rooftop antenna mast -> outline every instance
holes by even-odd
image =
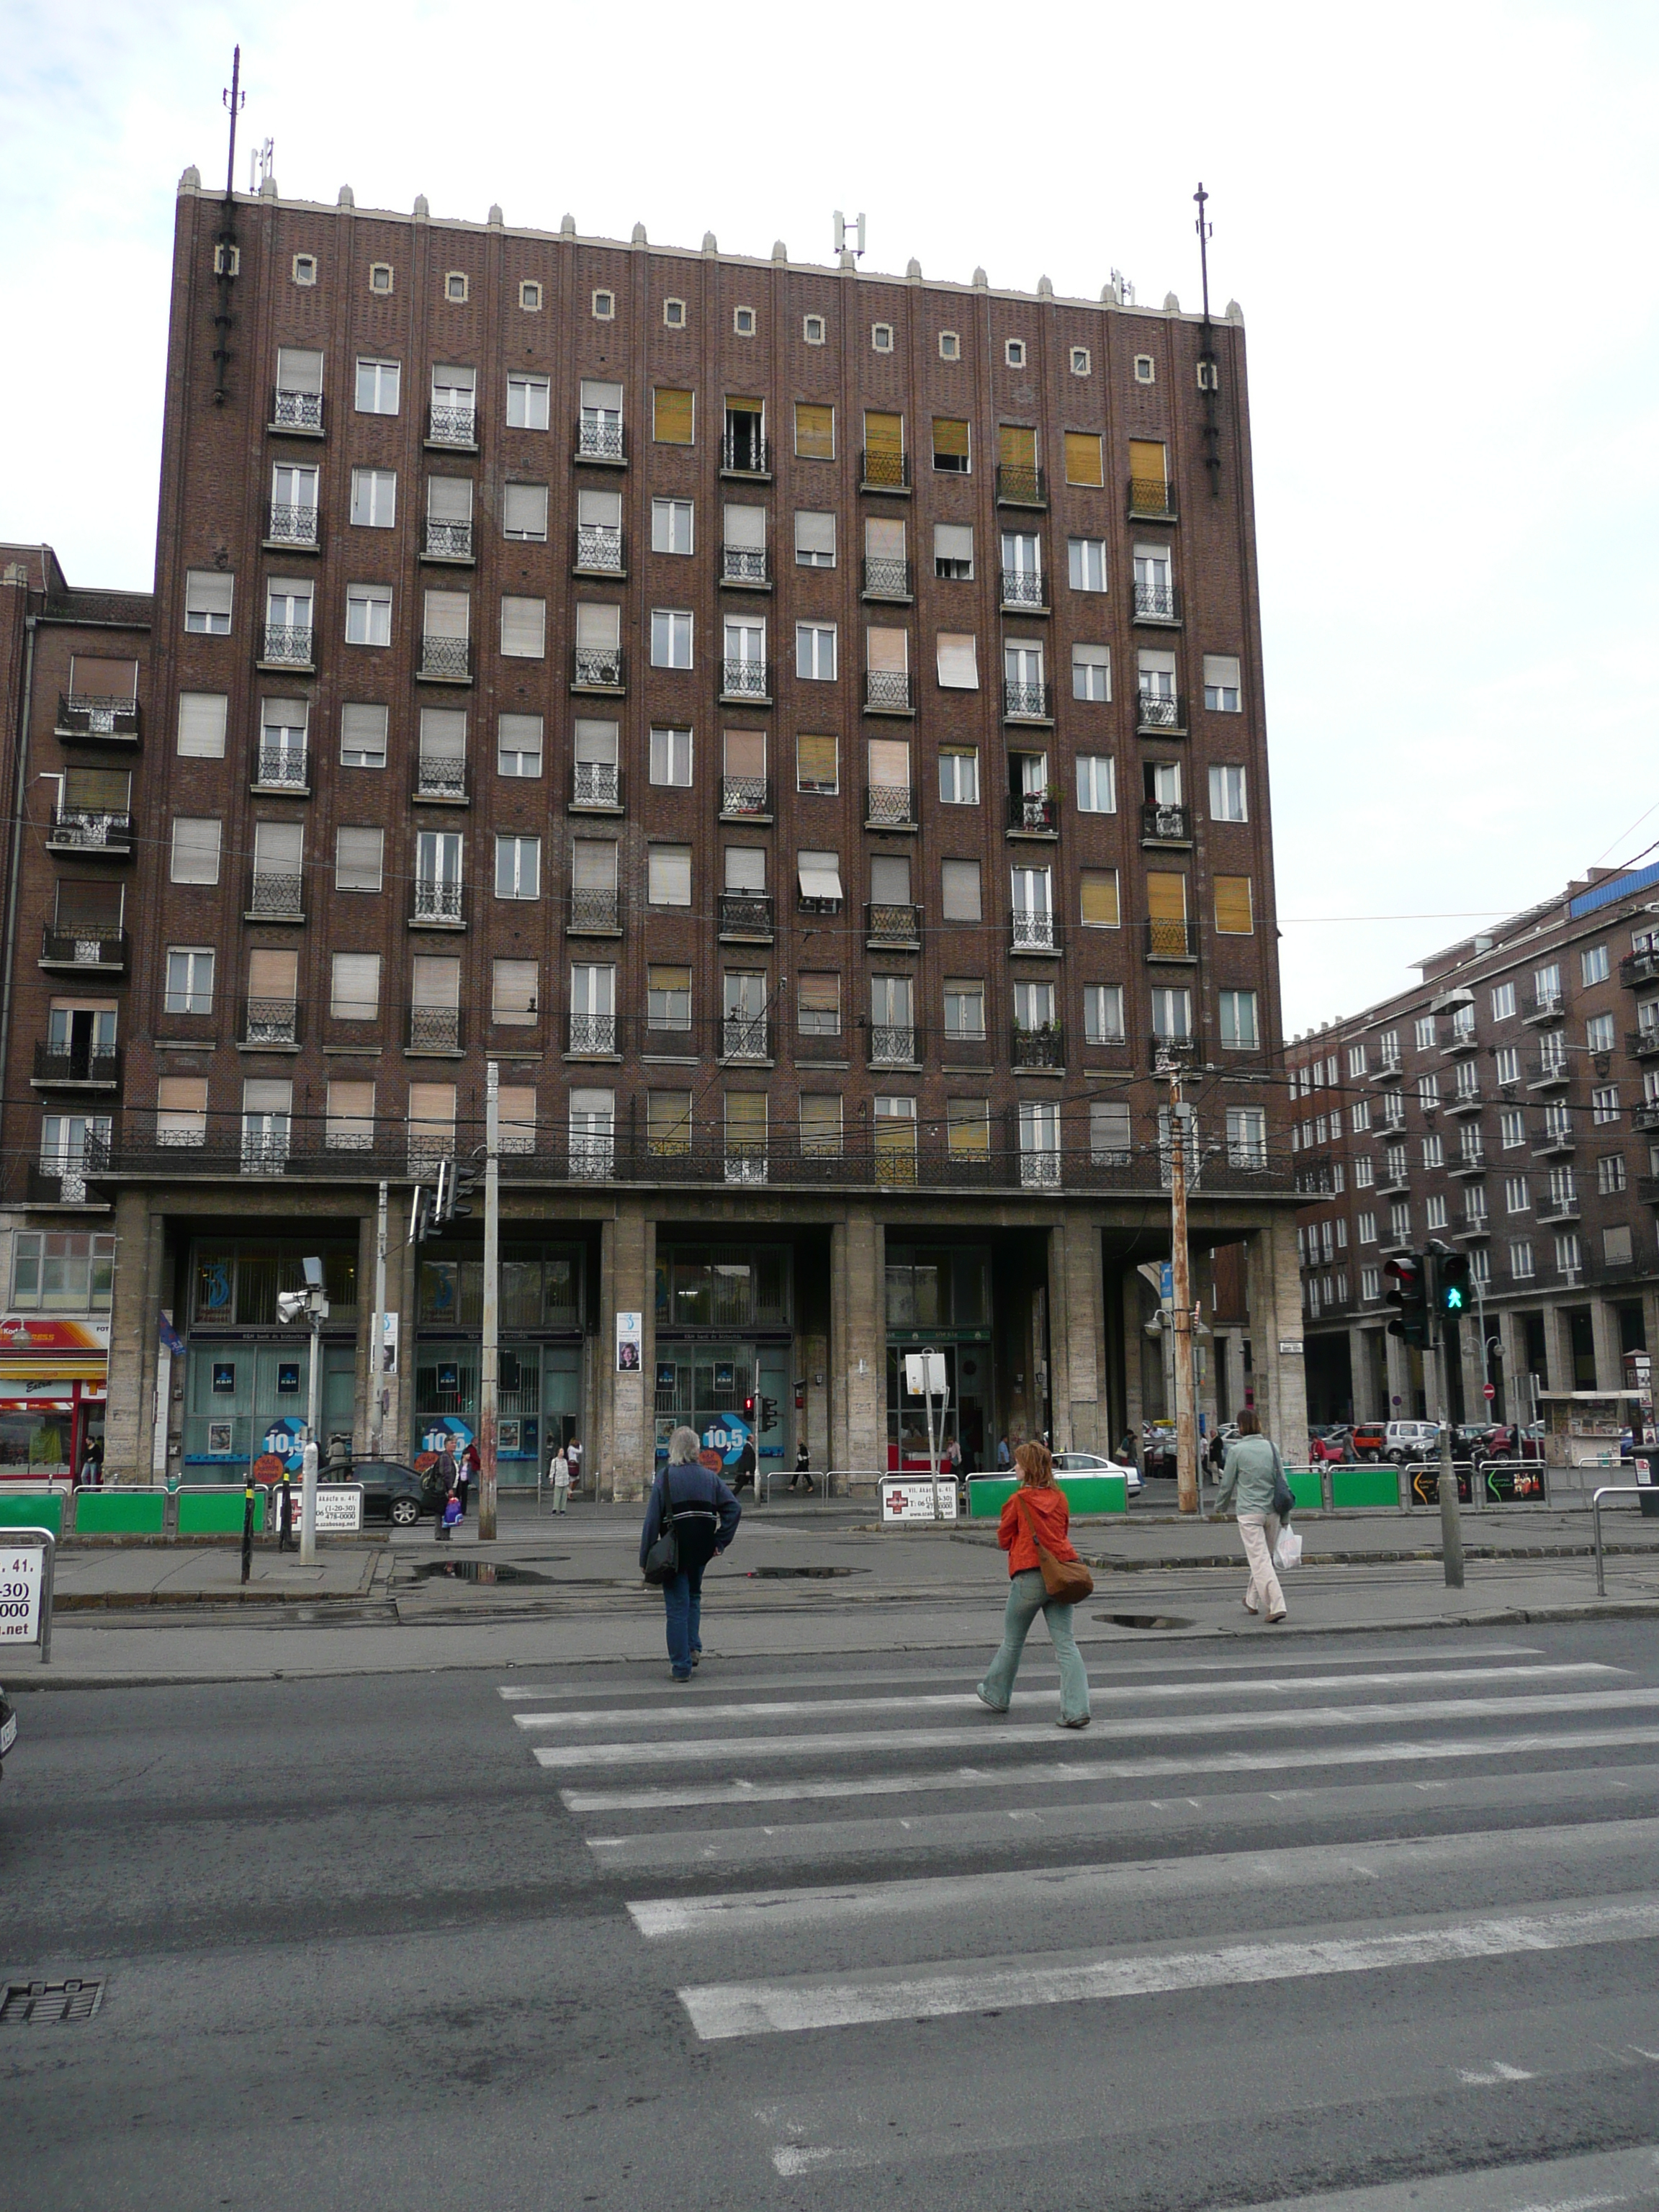
[[[862,211],[850,222],[842,211],[838,210],[834,212],[836,251],[838,257],[843,257],[850,251],[856,260],[864,255],[866,245],[866,217]],[[857,247],[848,247],[848,233],[856,231]]]
[[[1219,368],[1213,343],[1207,272],[1207,245],[1213,229],[1207,217],[1207,193],[1200,179],[1194,197],[1199,212],[1194,224],[1200,243],[1202,309],[1202,340],[1197,373],[1204,402],[1204,461],[1209,474],[1212,498],[1219,498],[1221,472],[1218,411]]]
[[[240,44],[234,50],[232,82],[221,96],[230,118],[226,190],[214,257],[218,290],[215,315],[216,343],[212,356],[215,367],[214,404],[222,406],[227,397],[226,380],[229,358],[228,335],[234,319],[230,310],[231,288],[237,273],[239,258],[234,222],[234,188],[237,120],[246,98],[240,84]]]
[[[240,88],[240,44],[234,49],[232,83],[221,98],[230,117],[226,196],[228,202],[234,193],[234,185],[237,118],[246,102],[246,93]]]

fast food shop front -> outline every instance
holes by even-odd
[[[82,1467],[94,1446],[101,1456],[106,1401],[109,1323],[104,1320],[72,1321],[12,1314],[0,1317],[0,1480],[27,1480],[71,1477]]]

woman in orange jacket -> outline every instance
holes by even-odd
[[[1001,1510],[999,1545],[1009,1553],[1010,1587],[1001,1646],[975,1694],[993,1711],[1007,1712],[1029,1627],[1038,1611],[1042,1611],[1060,1668],[1061,1711],[1057,1725],[1071,1729],[1085,1729],[1091,1719],[1088,1677],[1073,1630],[1073,1606],[1048,1597],[1038,1559],[1037,1540],[1059,1560],[1075,1560],[1079,1555],[1068,1540],[1069,1505],[1054,1481],[1050,1452],[1042,1443],[1030,1442],[1019,1445],[1014,1458],[1020,1485]]]

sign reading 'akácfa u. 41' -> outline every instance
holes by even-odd
[[[0,1550],[0,1644],[32,1644],[40,1640],[44,1561],[44,1550],[38,1547],[8,1546]]]

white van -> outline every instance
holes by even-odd
[[[1389,1421],[1385,1429],[1383,1457],[1396,1465],[1437,1459],[1439,1446],[1439,1428],[1433,1421]]]

